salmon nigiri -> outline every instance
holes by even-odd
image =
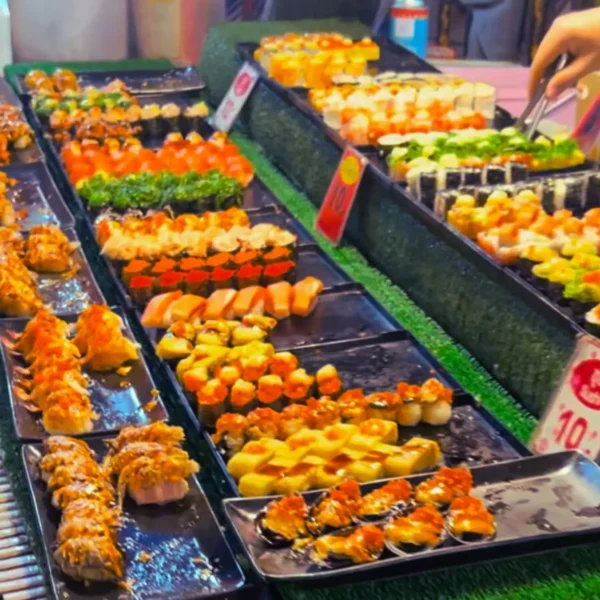
[[[265,288],[258,286],[250,286],[239,291],[233,305],[233,311],[236,318],[240,318],[250,314],[258,314],[262,315],[264,312],[264,306]]]
[[[203,316],[204,320],[213,320],[222,319],[231,320],[233,317],[233,304],[238,292],[233,289],[221,289],[215,291],[208,299]]]
[[[323,283],[317,278],[309,276],[294,285],[293,290],[293,301],[291,307],[292,314],[300,316],[308,316],[315,308],[318,296],[324,288]]]
[[[168,313],[170,317],[170,324],[171,324],[177,321],[183,321],[188,322],[198,313],[203,313],[207,303],[206,299],[200,296],[191,294],[185,294],[175,301],[170,307]]]
[[[268,286],[266,289],[266,296],[265,309],[267,313],[279,320],[289,317],[291,308],[293,292],[291,284],[285,280]]]
[[[141,321],[143,326],[157,328],[168,327],[169,324],[165,322],[164,318],[167,311],[173,302],[177,300],[184,294],[179,289],[178,291],[170,292],[156,296],[150,300],[142,316]]]

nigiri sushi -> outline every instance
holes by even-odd
[[[323,284],[319,279],[312,277],[308,277],[303,280],[295,284],[293,288],[293,299],[291,307],[292,314],[302,316],[308,316],[315,308],[318,296],[323,289]]]
[[[173,302],[169,310],[171,323],[178,321],[189,321],[198,313],[203,313],[206,306],[206,299],[200,296],[189,294],[185,294]]]
[[[221,319],[230,320],[234,317],[233,305],[238,292],[233,289],[222,289],[220,290],[216,290],[209,298],[206,305],[203,316],[204,320],[216,320]]]
[[[169,326],[164,321],[165,314],[173,302],[179,299],[184,294],[179,290],[174,292],[170,292],[156,296],[149,302],[142,316],[141,321],[144,327],[160,328]]]
[[[284,281],[268,286],[266,290],[266,301],[265,308],[267,313],[280,320],[289,317],[291,308],[293,291],[290,282]]]
[[[259,286],[253,286],[243,289],[238,292],[233,305],[234,317],[243,317],[249,314],[257,314],[262,315],[264,311],[264,305],[265,289]]]

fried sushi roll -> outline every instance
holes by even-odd
[[[84,536],[70,538],[58,546],[53,555],[54,559],[64,573],[77,580],[84,581],[118,581],[123,575],[123,556],[111,540],[100,537],[91,537]]]
[[[419,503],[440,506],[447,506],[455,499],[469,494],[472,488],[472,477],[471,473],[468,469],[459,467],[455,468],[442,467],[434,476],[418,485],[415,492],[415,498]]]
[[[261,536],[269,545],[280,546],[290,545],[297,540],[308,536],[305,521],[308,515],[308,507],[301,495],[292,495],[272,502],[257,516],[256,526]]]
[[[485,539],[490,539],[496,534],[496,525],[493,515],[489,512],[480,498],[469,496],[463,496],[452,501],[449,510],[449,520],[450,533],[461,542],[474,542],[481,541]]]
[[[338,486],[325,492],[311,507],[309,511],[309,515],[306,521],[306,526],[309,532],[313,535],[319,536],[331,529],[338,529],[346,527],[352,524],[358,508],[360,500],[360,489],[358,484],[354,481],[345,481]]]
[[[443,541],[444,525],[443,515],[435,508],[431,506],[417,507],[409,516],[400,516],[385,526],[384,531],[386,540],[391,547],[405,553],[413,553],[436,547]]]
[[[383,553],[385,542],[383,531],[375,525],[364,525],[348,531],[321,536],[315,541],[310,550],[310,558],[316,562],[334,566],[338,563],[349,562],[353,564],[363,564],[376,561]]]
[[[405,507],[410,500],[413,492],[411,484],[406,480],[402,479],[394,480],[362,497],[357,512],[357,517],[362,520],[369,520],[385,518],[393,511],[401,507]]]

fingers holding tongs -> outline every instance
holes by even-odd
[[[546,70],[527,106],[515,125],[518,130],[525,132],[528,140],[532,139],[538,127],[539,123],[547,108],[549,103],[546,93],[547,86],[554,75],[559,71],[565,68],[574,58],[570,55],[566,53],[558,57]],[[530,115],[536,108],[537,105],[537,109],[527,128],[526,127],[526,122]]]

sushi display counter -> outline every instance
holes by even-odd
[[[578,329],[545,309],[500,269],[495,268],[422,203],[415,202],[404,187],[390,181],[385,162],[376,151],[368,155],[375,167],[367,170],[347,225],[346,235],[374,265],[404,289],[411,298],[455,339],[465,346],[496,378],[536,414],[540,415],[573,349]],[[323,120],[308,104],[296,88],[285,88],[263,76],[238,119],[241,130],[255,141],[271,160],[318,206],[324,197],[340,157],[343,140],[339,134],[324,125]],[[323,31],[329,22],[306,21],[259,24],[246,23],[218,26],[210,33],[200,67],[211,103],[218,104],[247,54],[242,48],[246,43],[258,44],[264,36],[282,34],[288,31]],[[386,68],[414,73],[435,72],[432,67],[405,55]],[[334,29],[358,40],[369,33],[357,24],[335,22]],[[510,116],[496,106],[496,127],[511,126]],[[490,181],[506,181],[507,174],[490,173]],[[488,176],[485,169],[477,175],[475,183],[481,183]],[[462,173],[452,185],[472,180]]]
[[[74,597],[257,597],[270,589],[243,584],[254,576],[235,561],[245,553],[259,576],[278,585],[270,593],[294,599],[310,595],[346,594],[343,587],[307,589],[306,584],[358,582],[373,587],[378,577],[462,564],[475,571],[474,561],[548,549],[595,540],[597,515],[591,506],[600,468],[572,452],[533,459],[522,441],[533,422],[507,402],[523,429],[517,438],[486,407],[494,404],[492,386],[482,402],[465,391],[445,366],[371,294],[315,244],[310,225],[305,228],[273,193],[275,172],[259,157],[239,159],[252,146],[237,135],[229,139],[196,124],[204,133],[152,132],[142,143],[51,139],[53,128],[34,117],[32,103],[27,114],[41,136],[55,178],[75,216],[75,229],[61,247],[68,261],[76,250],[89,265],[100,296],[52,315],[36,308],[16,319],[1,319],[6,398],[22,441],[21,455],[53,594]],[[190,143],[198,153],[220,158],[213,167],[243,188],[217,199],[221,183],[201,197],[206,170],[184,158],[182,165],[152,181],[135,179],[144,166],[121,170],[121,161],[134,148],[150,162],[173,151],[182,157]],[[172,73],[126,76],[135,99],[163,79],[184,85]],[[32,235],[45,235],[56,244],[58,232],[34,229],[28,212],[14,215]],[[279,503],[263,496],[281,492],[295,493]],[[33,260],[25,238],[21,258],[29,266]],[[53,224],[66,230],[59,208],[56,203]],[[69,377],[52,371],[58,355]],[[135,204],[102,200],[117,193]],[[212,481],[224,484],[209,504]],[[48,380],[61,382],[58,391],[48,393]],[[62,71],[53,84],[72,80]],[[280,520],[294,506],[288,526]],[[80,83],[93,76],[82,67]],[[93,157],[81,172],[82,157]],[[97,158],[104,143],[107,156]],[[165,194],[156,202],[157,188]]]

